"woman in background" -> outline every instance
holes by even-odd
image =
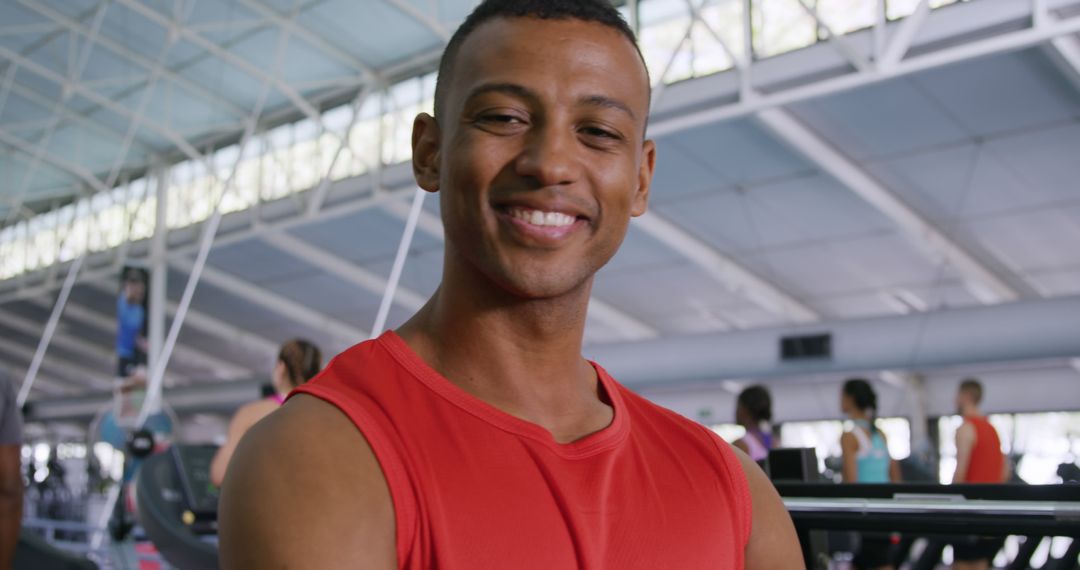
[[[877,409],[877,395],[868,381],[856,377],[844,383],[841,398],[841,410],[854,424],[852,429],[841,436],[842,462],[842,479],[844,483],[884,483],[901,481],[898,463],[890,457],[885,436],[875,424]],[[859,551],[852,561],[853,567],[859,570],[890,570],[894,567],[891,563],[892,544],[890,536],[886,534],[863,534]]]
[[[281,347],[272,377],[275,393],[268,397],[245,405],[238,409],[231,421],[226,441],[219,449],[214,458],[211,468],[211,481],[216,485],[220,486],[224,479],[229,461],[239,442],[248,429],[282,405],[290,392],[318,374],[322,367],[322,356],[320,350],[311,342],[301,339],[295,339],[287,342]]]
[[[735,415],[737,423],[745,428],[747,434],[733,444],[746,453],[756,462],[761,462],[768,458],[769,451],[775,447],[772,424],[772,404],[770,392],[763,386],[755,385],[742,390],[738,397]]]

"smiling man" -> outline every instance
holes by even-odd
[[[251,430],[238,449],[223,489],[220,520],[222,561],[225,568],[656,569],[799,568],[803,565],[791,523],[778,496],[757,466],[705,428],[641,399],[580,355],[593,275],[617,252],[632,217],[645,213],[655,161],[655,145],[644,138],[650,97],[648,75],[630,29],[606,0],[504,0],[483,2],[455,33],[442,58],[434,117],[420,114],[413,127],[413,166],[418,185],[439,194],[447,241],[442,284],[430,301],[400,329],[346,350],[277,412]]]

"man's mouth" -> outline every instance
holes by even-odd
[[[539,210],[521,207],[510,207],[506,211],[512,218],[535,226],[559,228],[569,226],[573,224],[577,221],[576,217],[560,212]]]

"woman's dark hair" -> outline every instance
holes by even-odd
[[[292,339],[281,346],[278,358],[285,366],[289,381],[294,388],[303,384],[319,373],[322,368],[322,356],[319,348],[309,341],[302,339]]]
[[[763,385],[753,385],[741,391],[737,399],[737,405],[741,406],[748,412],[755,423],[759,423],[763,421],[768,422],[772,422],[772,404],[770,392]]]
[[[843,393],[851,398],[856,407],[866,412],[869,417],[871,426],[876,430],[877,402],[877,394],[871,385],[867,380],[860,378],[854,378],[846,381],[843,387]]]

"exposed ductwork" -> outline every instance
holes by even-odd
[[[915,369],[977,363],[1080,356],[1080,296],[948,310],[892,317],[847,320],[785,327],[677,337],[586,347],[586,355],[601,364],[619,381],[628,385],[642,385],[864,370]],[[780,359],[780,339],[786,335],[831,334],[832,358],[785,362]]]

